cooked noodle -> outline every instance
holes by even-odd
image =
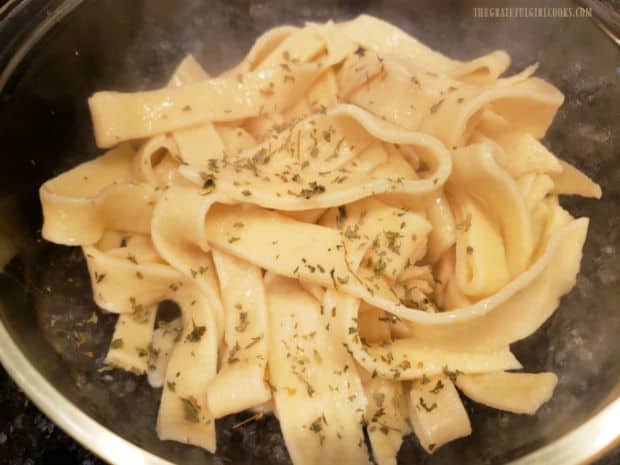
[[[554,156],[540,142],[564,98],[554,86],[532,76],[535,66],[506,79],[499,76],[509,67],[510,57],[500,50],[467,62],[451,60],[377,18],[362,16],[349,22],[275,28],[260,37],[241,64],[211,79],[191,56],[182,62],[166,88],[138,93],[98,92],[89,99],[97,144],[109,152],[45,183],[40,190],[46,240],[84,248],[96,303],[103,309],[120,314],[106,363],[140,374],[147,373],[153,386],[163,386],[157,429],[159,436],[216,451],[215,419],[272,403],[294,464],[369,464],[364,438],[365,427],[378,465],[394,464],[403,437],[413,431],[428,452],[472,431],[457,389],[477,402],[508,411],[532,414],[551,396],[557,381],[556,375],[507,372],[523,368],[508,346],[532,333],[550,316],[576,281],[589,219],[574,219],[558,202],[559,193],[601,197],[601,189],[582,173]],[[180,320],[155,328],[157,304],[169,298],[183,310]]]

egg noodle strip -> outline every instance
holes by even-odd
[[[271,399],[271,392],[264,380],[267,362],[269,337],[267,304],[261,269],[245,262],[218,251],[212,251],[219,280],[226,315],[225,330],[225,342],[228,352],[217,377],[207,390],[207,400],[210,410],[217,418],[265,403]]]
[[[366,418],[368,423],[367,430],[373,453],[373,457],[378,465],[396,465],[396,456],[402,443],[403,437],[410,432],[407,420],[408,414],[408,402],[401,382],[387,380],[376,376],[367,383],[365,390],[368,401]]]
[[[293,280],[278,276],[269,276],[266,283],[269,307],[271,315],[272,344],[269,359],[271,384],[282,431],[292,460],[300,464],[315,464],[319,460],[325,460],[329,463],[342,462],[349,464],[369,463],[363,432],[363,420],[367,402],[361,381],[352,358],[343,346],[344,336],[336,324],[330,330],[328,318],[331,296],[326,294],[322,313],[320,305]]]
[[[514,372],[523,369],[509,345],[534,333],[552,314],[576,282],[589,219],[574,219],[558,202],[559,193],[601,198],[601,188],[578,170],[555,156],[540,142],[564,98],[555,87],[533,76],[535,64],[510,77],[500,77],[510,65],[509,55],[499,50],[469,61],[457,61],[438,53],[389,23],[364,15],[347,22],[275,27],[262,35],[239,65],[211,78],[191,55],[183,60],[165,88],[134,93],[98,92],[89,99],[97,145],[111,150],[46,182],[39,190],[44,218],[42,236],[55,243],[83,247],[97,306],[119,315],[105,363],[148,377],[150,384],[163,388],[157,424],[158,436],[216,451],[215,420],[245,410],[272,411],[278,417],[291,459],[297,465],[322,463],[367,464],[370,452],[378,465],[394,465],[404,437],[413,432],[428,454],[450,441],[471,434],[471,424],[458,392],[489,407],[533,415],[551,396],[558,380],[554,374]],[[178,317],[159,310],[170,300],[181,310]]]

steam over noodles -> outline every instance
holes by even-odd
[[[472,428],[458,392],[489,407],[532,415],[552,394],[558,378],[552,373],[525,374],[509,346],[533,333],[558,307],[560,297],[574,286],[588,225],[587,218],[574,219],[557,201],[561,193],[600,198],[601,188],[576,169],[559,159],[540,143],[564,97],[555,87],[533,76],[536,65],[510,77],[500,77],[511,61],[501,50],[466,62],[452,60],[377,18],[362,16],[348,22],[276,27],[261,36],[241,63],[217,77],[210,77],[190,55],[181,63],[166,88],[138,93],[98,92],[89,99],[97,144],[110,151],[45,183],[39,191],[44,214],[43,236],[56,243],[82,247],[87,260],[95,301],[102,309],[119,314],[106,363],[147,376],[154,387],[163,387],[157,426],[158,436],[216,451],[215,420],[248,409],[273,412],[278,418],[292,461],[297,465],[370,463],[363,430],[368,432],[373,457],[379,465],[395,464],[402,437],[413,432],[429,454],[447,442],[470,434]],[[182,310],[179,320],[155,325],[158,303],[172,299]]]

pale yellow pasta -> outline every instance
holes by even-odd
[[[84,248],[96,304],[119,315],[105,362],[137,374],[146,373],[152,386],[163,388],[157,423],[158,436],[216,451],[215,419],[246,410],[276,415],[294,465],[325,463],[368,464],[365,428],[376,464],[394,465],[404,437],[413,432],[427,453],[472,431],[457,389],[476,402],[516,413],[534,414],[551,396],[558,379],[551,373],[532,374],[508,372],[523,369],[509,345],[532,334],[549,318],[576,281],[589,219],[575,219],[559,205],[559,193],[601,198],[600,186],[552,153],[540,142],[564,97],[555,87],[533,76],[537,65],[503,78],[511,58],[501,50],[467,61],[452,60],[381,19],[363,15],[347,22],[278,27],[262,34],[242,62],[220,75],[210,77],[193,57],[184,58],[165,88],[134,93],[98,92],[89,99],[96,142],[109,151],[44,183],[39,192],[44,215],[43,236],[52,242]],[[157,318],[158,305],[166,299],[179,304],[181,316],[168,323]]]
[[[264,381],[269,337],[266,300],[261,269],[245,262],[218,251],[213,251],[213,257],[216,269],[226,316],[225,327],[225,342],[228,352],[218,376],[207,390],[207,400],[210,410],[217,418],[265,403],[271,399],[271,392]]]
[[[428,452],[432,452],[445,443],[471,434],[471,426],[468,416],[453,382],[448,376],[441,375],[433,377],[421,379],[413,383],[409,393],[409,417],[414,431],[424,449]]]
[[[368,384],[365,389],[368,400],[366,417],[368,424],[368,433],[375,461],[379,465],[396,465],[396,457],[404,436],[409,433],[409,427],[407,422],[408,410],[408,402],[401,382],[382,379],[376,376]]]
[[[534,414],[542,404],[549,400],[558,381],[557,376],[552,373],[539,373],[535,374],[525,373],[494,372],[489,373],[459,376],[457,380],[457,386],[470,398],[494,408],[522,414]]]
[[[275,403],[283,434],[291,457],[295,463],[312,465],[323,459],[332,463],[336,461],[355,465],[368,463],[366,448],[363,442],[363,417],[367,402],[361,382],[352,358],[343,346],[344,334],[337,322],[332,322],[333,327],[327,326],[331,319],[331,302],[335,295],[326,294],[323,305],[324,311],[320,311],[321,306],[293,280],[278,276],[274,276],[266,282],[268,306],[271,312],[271,331],[274,342],[269,355],[270,375]]]

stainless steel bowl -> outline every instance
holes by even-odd
[[[101,370],[115,317],[99,313],[92,301],[84,263],[79,250],[55,246],[40,240],[41,215],[36,189],[46,179],[96,154],[86,102],[87,96],[98,89],[138,90],[162,85],[184,53],[191,52],[214,73],[239,60],[260,32],[279,23],[348,18],[362,12],[378,15],[408,30],[423,41],[452,56],[465,59],[501,47],[514,57],[513,71],[539,60],[539,74],[557,85],[567,97],[545,141],[554,152],[576,164],[603,185],[604,197],[601,201],[568,198],[563,202],[574,214],[590,216],[592,221],[581,272],[575,290],[562,301],[561,308],[536,334],[512,347],[529,371],[552,370],[560,379],[555,397],[534,417],[505,414],[467,401],[474,432],[471,437],[452,443],[427,458],[413,439],[405,441],[399,463],[450,464],[534,464],[567,465],[591,462],[620,441],[620,259],[620,162],[620,50],[589,18],[476,19],[471,8],[486,6],[478,2],[386,0],[318,0],[313,2],[241,0],[25,0],[8,2],[0,12],[0,263],[6,270],[0,277],[0,360],[19,385],[45,413],[79,441],[112,464],[153,464],[288,463],[276,420],[267,419],[233,430],[234,417],[218,424],[219,453],[214,457],[199,449],[157,440],[154,429],[159,392],[149,388],[143,379],[128,374]],[[535,7],[576,7],[570,2],[539,0]],[[521,7],[527,3],[513,0],[506,6]]]

